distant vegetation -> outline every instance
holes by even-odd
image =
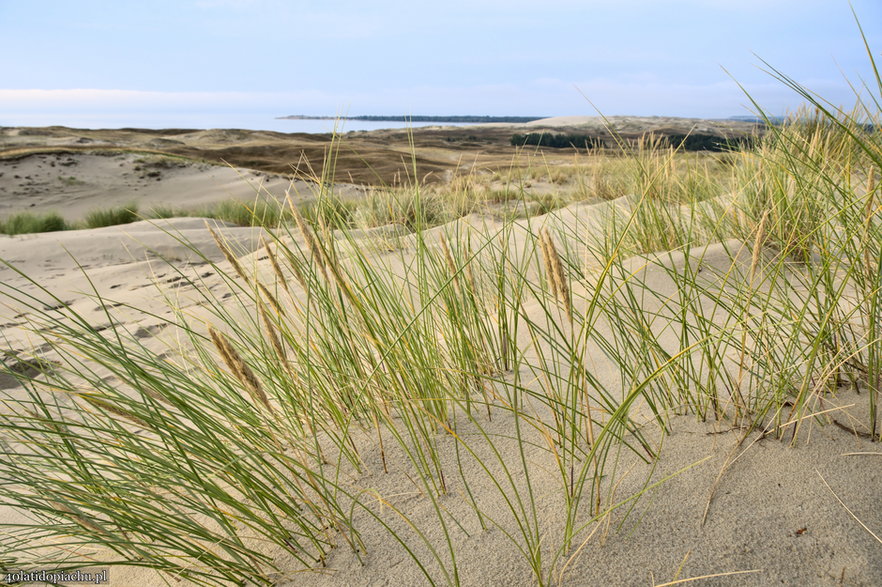
[[[669,145],[684,151],[702,151],[723,152],[735,150],[740,150],[754,146],[757,139],[752,136],[746,136],[729,139],[715,135],[694,134],[668,134],[660,137],[649,135],[654,141],[659,141],[661,145]],[[604,146],[604,141],[600,137],[583,134],[558,134],[542,132],[523,134],[514,134],[510,140],[512,146],[522,146],[531,145],[555,148],[580,148],[591,149]]]
[[[281,117],[278,119],[312,120],[346,120],[369,121],[420,122],[436,122],[441,123],[445,122],[468,123],[524,123],[539,120],[546,117],[520,116],[485,116],[463,115],[439,116],[411,115],[365,115],[336,117],[328,116],[290,115]]]
[[[706,151],[721,152],[751,148],[756,144],[757,138],[752,136],[746,136],[728,139],[723,137],[713,135],[701,134],[691,134],[687,135],[679,134],[666,135],[663,140],[673,146],[686,151]]]
[[[595,136],[580,134],[561,134],[543,133],[514,134],[511,139],[512,146],[523,146],[528,145],[545,146],[553,148],[582,148],[591,149],[603,146],[603,141]]]
[[[38,214],[23,212],[0,219],[0,234],[13,235],[82,229],[90,229],[128,224],[141,220],[153,220],[180,217],[200,217],[211,218],[241,226],[260,226],[268,228],[276,228],[292,219],[290,211],[270,201],[246,202],[232,199],[197,208],[176,208],[165,206],[156,206],[145,212],[140,212],[136,204],[92,210],[79,222],[68,222],[57,212]],[[303,206],[301,213],[309,220],[318,221],[318,215],[330,216],[336,225],[345,224],[351,215],[353,205],[335,199],[324,202],[320,210],[314,203]]]

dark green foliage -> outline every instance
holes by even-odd
[[[529,133],[527,134],[516,134],[511,137],[511,144],[514,146],[534,145],[555,148],[578,148],[593,149],[603,146],[602,140],[593,136],[582,134],[562,134],[540,133]]]
[[[541,119],[545,117],[523,116],[503,116],[469,115],[430,116],[424,115],[364,115],[339,117],[299,115],[288,115],[280,118],[284,119],[327,120],[349,120],[383,122],[431,122],[442,123],[446,122],[461,123],[525,123]]]
[[[752,148],[756,143],[756,137],[750,136],[745,136],[726,139],[727,138],[714,135],[702,134],[672,134],[665,136],[662,140],[673,147],[678,148],[684,151],[701,151],[724,152],[742,150]]]

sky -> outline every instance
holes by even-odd
[[[745,90],[770,114],[782,114],[799,106],[799,98],[766,72],[764,61],[837,105],[852,106],[855,99],[849,84],[874,83],[870,61],[847,0],[436,0],[428,3],[417,0],[113,0],[0,0],[0,125],[60,124],[77,117],[111,128],[159,118],[193,120],[208,116],[356,115],[363,114],[556,116],[561,115],[651,115],[721,118],[753,112]],[[876,59],[882,66],[882,0],[851,0]]]

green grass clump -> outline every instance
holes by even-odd
[[[244,202],[233,200],[228,200],[212,206],[205,210],[204,215],[213,218],[241,226],[255,226],[278,227],[282,219],[283,214],[278,205],[273,205],[263,202],[254,205]]]
[[[144,218],[149,219],[163,219],[192,216],[193,211],[181,208],[176,208],[165,205],[159,205],[151,208]]]
[[[4,219],[0,219],[0,233],[10,235],[58,231],[71,229],[64,218],[57,213],[35,214],[25,212],[12,215]]]
[[[83,221],[84,226],[89,229],[110,226],[128,224],[142,219],[138,214],[138,210],[135,204],[130,205],[103,209],[97,209],[90,212],[86,215]]]

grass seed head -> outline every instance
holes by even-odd
[[[247,282],[248,280],[237,258],[229,248],[227,244],[208,223],[206,220],[205,225],[209,231],[215,242],[227,261],[231,264],[234,270],[240,278]]]
[[[766,232],[765,227],[769,213],[768,209],[763,215],[757,227],[753,246],[750,269],[751,282],[752,281],[759,263],[766,237]]]
[[[58,510],[71,516],[73,520],[79,525],[87,529],[101,534],[108,535],[107,531],[81,514],[76,512],[71,508],[63,504],[51,499],[47,499],[47,503]]]
[[[301,214],[288,195],[287,201],[298,229],[301,233],[312,256],[322,273],[326,281],[328,280],[327,268],[327,264],[325,256],[315,240],[315,236],[306,223]]]
[[[258,282],[258,286],[260,291],[267,299],[274,309],[279,315],[285,315],[284,309],[282,308],[277,299],[262,282]]]
[[[572,319],[572,307],[568,281],[566,280],[563,264],[552,239],[546,228],[543,227],[540,231],[540,244],[542,248],[543,258],[546,264],[546,273],[551,275],[550,279],[552,291],[557,299],[563,304],[568,316]]]
[[[270,247],[269,243],[264,242],[264,246],[274,272],[279,283],[281,283],[286,292],[290,293],[290,289],[277,258]]]
[[[265,331],[278,358],[284,366],[287,361],[287,356],[276,332],[276,327],[269,318],[269,317],[264,304],[259,304],[258,306],[260,315]]]
[[[151,427],[148,423],[128,410],[123,409],[105,400],[83,393],[81,393],[76,396],[85,401],[93,406],[125,419],[145,429],[150,429]]]
[[[209,333],[213,343],[219,352],[224,362],[237,379],[241,382],[252,399],[264,405],[267,409],[271,409],[269,401],[259,381],[251,369],[245,362],[226,337],[212,327],[209,327]]]

